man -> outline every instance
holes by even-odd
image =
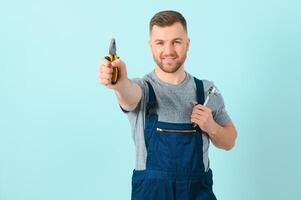
[[[119,59],[112,62],[103,59],[100,64],[99,79],[101,83],[115,92],[120,106],[127,115],[131,125],[136,149],[136,165],[132,179],[132,200],[207,200],[216,199],[212,189],[212,174],[209,164],[208,154],[209,140],[216,146],[229,151],[234,146],[236,138],[236,130],[227,113],[220,93],[211,96],[207,106],[203,106],[205,98],[207,98],[210,88],[215,87],[212,82],[205,80],[198,80],[184,70],[184,63],[189,47],[190,41],[187,35],[187,28],[185,19],[181,14],[175,11],[162,11],[153,16],[150,22],[149,44],[156,64],[155,70],[140,79],[128,80],[125,62]],[[117,66],[120,71],[119,80],[115,85],[111,84],[113,68]]]

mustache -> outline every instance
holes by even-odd
[[[176,58],[179,56],[176,54],[167,54],[169,55],[164,55],[160,56],[161,59],[168,58]]]

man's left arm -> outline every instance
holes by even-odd
[[[224,126],[219,125],[218,123],[214,122],[211,126],[209,131],[207,133],[213,143],[216,147],[228,150],[232,149],[234,147],[237,136],[237,133],[233,123],[231,122],[226,123]]]
[[[233,148],[235,144],[235,141],[237,137],[237,133],[233,123],[231,121],[226,123],[225,125],[219,125],[213,118],[211,109],[200,104],[199,104],[195,106],[194,105],[191,117],[191,121],[197,124],[202,130],[202,131],[206,132],[215,146],[222,149],[229,150]]]

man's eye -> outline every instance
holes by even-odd
[[[156,45],[163,45],[163,43],[161,42],[157,42]]]
[[[173,43],[177,44],[181,44],[181,41],[176,41]]]

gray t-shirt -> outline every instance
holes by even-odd
[[[197,101],[196,87],[193,76],[186,72],[186,76],[184,81],[177,85],[170,84],[163,81],[158,78],[154,71],[141,78],[132,79],[142,88],[142,97],[136,108],[132,111],[127,113],[128,118],[132,130],[132,134],[135,145],[136,155],[136,170],[142,170],[146,169],[146,164],[147,152],[144,137],[144,129],[146,105],[148,101],[148,86],[146,82],[147,80],[152,86],[155,93],[158,106],[156,110],[159,121],[175,123],[191,123],[192,104],[190,103],[194,100]],[[226,111],[223,99],[220,93],[219,94],[211,96],[207,105],[212,111],[214,120],[222,126],[231,120]],[[205,168],[205,172],[209,170],[209,161],[208,156],[209,140],[208,135],[204,134],[202,135],[203,141],[203,160]],[[212,86],[216,87],[211,81],[203,80],[204,90],[206,99],[208,90]]]

